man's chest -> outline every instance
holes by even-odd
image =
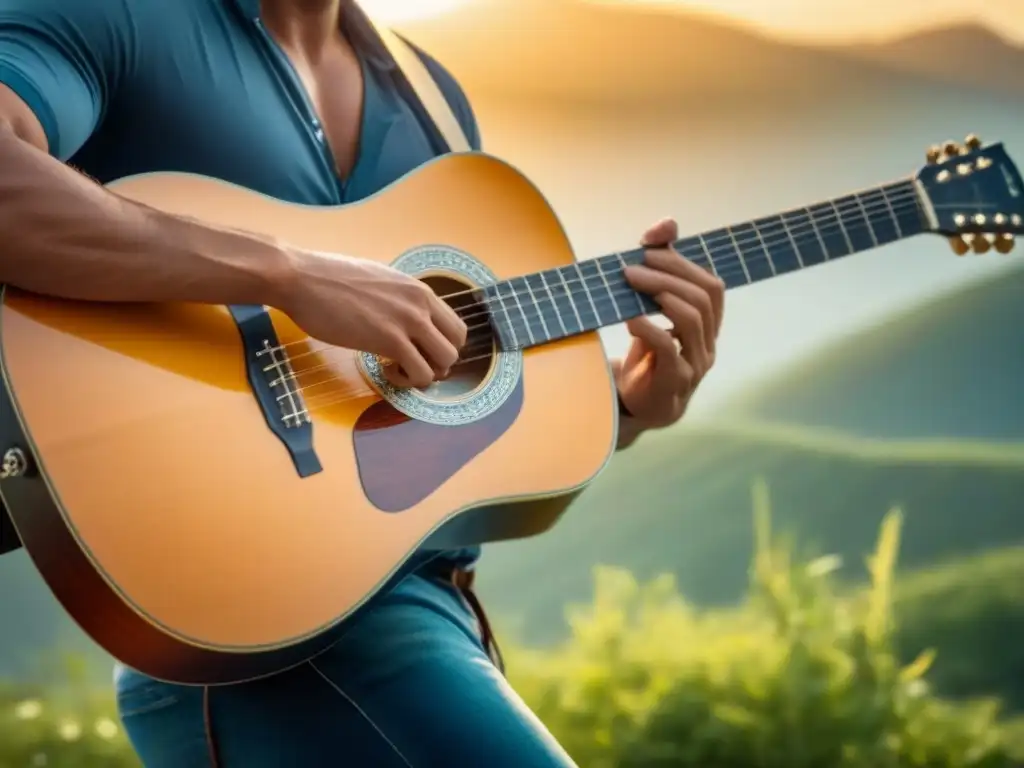
[[[321,126],[339,178],[348,180],[356,165],[363,126],[366,81],[369,76],[354,50],[340,38],[315,65],[307,60],[301,53],[285,51],[289,66],[293,68],[301,84],[304,94]],[[379,98],[374,100],[374,104],[381,102]]]
[[[435,151],[415,114],[398,95],[388,74],[356,60],[357,71],[339,69],[336,77],[312,78],[290,62],[268,37],[256,33],[233,38],[230,45],[191,47],[148,57],[121,89],[96,135],[72,162],[103,182],[128,175],[161,171],[189,172],[218,178],[282,199],[309,204],[328,205],[360,199],[375,192],[432,158]],[[361,71],[362,78],[346,82]]]

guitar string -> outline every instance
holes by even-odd
[[[328,393],[321,398],[305,404],[304,412],[309,413],[353,399],[376,395],[376,391],[364,382],[359,382],[356,388]],[[474,345],[464,348],[463,354],[487,350],[484,354],[460,358],[457,366],[488,358],[493,354],[493,339],[487,339],[486,346]],[[280,401],[320,386],[338,381],[346,377],[330,377],[292,390],[288,393],[279,397]],[[301,369],[288,377],[296,379],[306,374],[333,367],[332,364]],[[615,300],[615,293],[610,293],[608,297],[595,297],[604,306]],[[866,229],[868,224],[864,223],[852,228],[856,231]],[[619,291],[619,297],[624,297],[633,290]],[[801,238],[802,242],[808,243],[810,238]],[[328,349],[341,349],[334,346]]]
[[[863,222],[842,223],[839,216],[833,215],[833,221],[817,225],[809,218],[807,226],[784,226],[782,233],[761,234],[755,227],[753,237],[726,234],[718,237],[728,243],[713,245],[711,237],[695,236],[681,239],[672,244],[684,258],[694,261],[706,257],[716,275],[734,274],[737,266],[742,271],[768,263],[775,274],[775,269],[769,251],[781,244],[795,245],[797,239],[810,231],[822,242],[826,233],[830,236],[836,231],[842,231],[847,240],[848,231],[858,232],[865,229],[876,240],[874,228],[865,215]],[[482,324],[469,326],[469,330],[489,324],[497,301],[497,309],[510,317],[509,312],[523,313],[523,307],[541,304],[528,282],[525,289],[512,289],[505,295],[498,293],[455,309],[456,313],[469,312],[460,316],[463,321],[485,316],[489,319]],[[555,286],[570,299],[589,294],[592,289],[586,285],[596,278],[605,280],[614,274],[602,272],[599,264],[597,273],[586,275],[582,274],[581,267],[594,259],[588,259],[574,264],[579,277],[560,280],[561,285]],[[289,362],[332,348],[332,345],[312,346],[313,339],[306,338],[259,351],[258,355],[271,354],[299,345],[307,346],[306,351],[291,357]],[[909,193],[901,203],[896,195],[874,207],[875,211],[888,207],[893,218],[914,208],[920,209],[916,193]],[[764,253],[743,257],[739,252],[743,247],[756,242]],[[444,300],[455,296],[483,291],[484,286],[439,296]],[[543,297],[546,293],[554,303],[554,291],[547,285],[536,289]],[[583,284],[583,294],[567,289],[575,284]],[[956,204],[939,204],[935,208],[962,207]],[[906,197],[914,198],[912,204],[906,205]],[[872,206],[866,206],[863,213],[872,212]],[[507,306],[506,301],[514,301],[517,306]],[[510,284],[521,276],[505,281]],[[827,248],[822,249],[827,261]],[[688,248],[693,249],[692,254],[684,251]],[[624,254],[610,254],[621,258]],[[975,207],[992,207],[984,204]]]
[[[811,239],[803,236],[810,233],[815,235],[815,240],[829,236],[842,229],[858,233],[862,230],[870,228],[870,224],[866,221],[861,223],[844,225],[837,220],[828,225],[808,228],[802,232],[794,228],[792,232],[794,245],[798,240],[806,245]],[[512,309],[512,311],[517,311],[528,324],[533,321],[527,319],[525,309],[534,309],[539,317],[545,317],[539,301],[533,300]],[[337,348],[325,344],[289,358],[288,362],[292,363],[302,358]],[[717,270],[718,276],[734,276],[744,269],[738,261],[734,264],[727,264]],[[573,290],[565,291],[559,290],[559,293],[565,293],[567,298],[575,304],[580,296],[588,296],[588,304],[595,297],[586,286],[581,294]],[[748,266],[755,266],[768,260],[767,254],[754,258],[748,258],[744,263]],[[766,248],[783,243],[789,243],[790,237],[786,235],[775,240],[765,242]],[[469,325],[468,334],[472,334],[475,329],[488,328],[492,325],[489,320],[485,322]],[[309,373],[326,368],[330,368],[331,364],[322,364],[302,369],[300,373]],[[297,378],[300,371],[293,374],[284,374],[274,381],[274,385],[292,378]],[[476,312],[462,319],[469,319],[482,316],[490,316],[491,312],[489,308],[481,312]],[[501,299],[501,307],[499,311],[509,311],[504,302],[512,296],[502,296],[498,295],[491,299]],[[630,289],[617,294],[617,298],[624,298],[635,292]],[[473,347],[464,346],[461,353],[477,351]],[[553,293],[549,288],[550,301],[558,308]],[[566,284],[584,282],[583,279],[565,280]],[[604,301],[605,291],[600,291],[595,298]],[[293,342],[274,349],[282,349],[302,342]],[[910,208],[900,204],[899,212],[904,212]],[[591,279],[599,275],[590,275]],[[477,302],[474,308],[482,304]],[[490,338],[485,342],[490,345]],[[554,320],[558,320],[557,314]]]
[[[461,350],[460,358],[453,368],[490,357],[493,353],[493,336],[489,335],[482,339],[475,339]],[[614,291],[609,288],[596,296],[592,295],[587,298],[592,302],[596,300],[605,310],[610,301],[614,307],[621,304],[619,300],[631,295],[636,296],[636,292],[627,286],[619,286],[620,290]],[[333,363],[328,363],[301,369],[278,379],[275,384],[321,370],[333,368]],[[525,323],[533,323],[536,318],[527,318],[526,308],[531,309],[538,317],[545,314],[540,302],[517,307]],[[304,392],[336,380],[334,377],[296,388],[291,394]],[[851,224],[848,229],[857,234],[871,227],[869,222],[865,221],[856,225]],[[805,246],[811,238],[800,237],[793,240]],[[491,329],[490,322],[471,327],[475,330],[483,328]],[[311,408],[332,403],[318,403],[311,404]],[[289,394],[278,396],[278,400],[286,400]],[[327,350],[338,349],[327,345]],[[731,275],[737,275],[737,271],[733,269]],[[602,314],[595,305],[598,316]],[[552,304],[557,308],[557,304],[552,300]],[[562,329],[568,333],[563,324]],[[478,351],[484,354],[475,355]]]
[[[673,245],[678,248],[687,241],[694,240],[699,242],[687,243],[687,247],[695,249],[692,259],[706,256],[719,276],[732,270],[772,263],[767,251],[809,233],[822,236],[849,229],[856,224],[856,232],[866,227],[873,234],[870,222],[865,218],[864,222],[843,223],[839,214],[856,209],[869,213],[889,209],[894,217],[920,206],[918,196],[913,189],[886,197],[885,201],[870,203],[866,207],[856,203],[840,206],[832,205],[831,221],[826,220],[817,225],[811,215],[808,220],[791,227],[783,223],[783,232],[762,235],[755,229],[753,235],[742,233],[738,236],[732,235],[728,227],[725,234],[712,237],[694,236],[677,240]],[[497,295],[456,308],[456,312],[463,321],[491,314],[491,303],[500,299],[502,312],[510,310],[505,305],[506,300],[518,302],[529,294],[529,290],[514,289],[506,295]],[[309,345],[310,339],[306,338],[259,351],[258,356],[280,352],[298,345]],[[738,250],[756,243],[765,253],[744,258]],[[602,277],[600,273],[592,275],[563,280],[566,287]],[[317,353],[332,346],[325,344],[291,357],[289,362]],[[442,295],[442,300],[481,291],[481,286]],[[579,266],[591,260],[576,263],[578,273]],[[590,290],[584,286],[584,296]],[[578,294],[570,291],[570,298]],[[460,313],[470,311],[465,316]]]
[[[493,336],[490,335],[482,340],[483,344],[472,344],[463,347],[461,359],[454,365],[458,366],[468,364],[475,361],[488,358],[493,354]],[[822,242],[821,234],[825,231],[835,230],[837,224],[839,229],[847,229],[858,233],[862,230],[869,230],[874,240],[877,240],[875,233],[870,220],[865,215],[862,222],[851,222],[846,228],[838,217],[832,217],[836,219],[831,227],[815,227],[813,221],[810,221],[812,227],[806,228],[805,226],[805,231],[813,230],[816,239],[818,239],[820,245]],[[340,399],[332,399],[328,401],[318,401],[309,405],[304,411],[307,412],[332,405],[354,397],[364,397],[375,393],[371,388],[363,386],[358,393],[353,390],[351,393],[341,392],[335,392],[330,394],[335,395],[341,395]],[[915,193],[908,196],[916,199],[915,200],[914,206],[908,206],[902,203],[898,203],[894,198],[890,198],[883,203],[895,215],[897,210],[904,212],[910,207],[917,207],[920,213],[924,213],[920,209],[920,204]],[[278,397],[278,400],[284,400],[297,394],[312,388],[326,384],[344,377],[333,377],[297,389]],[[280,381],[290,379],[297,379],[302,375],[326,368],[332,368],[332,365],[319,365],[293,372],[284,375]],[[621,298],[631,294],[635,296],[637,293],[628,288],[617,294],[607,289],[608,298],[613,305],[617,305],[616,298]],[[789,239],[798,252],[797,238],[792,236],[800,231],[793,228],[789,228],[788,236],[778,238],[775,242],[785,242]],[[533,304],[527,303],[527,307],[533,309],[539,316],[543,316],[543,310],[531,291],[531,296],[534,300]],[[486,350],[485,354],[466,357],[465,354]],[[763,236],[750,239],[758,239],[767,250],[767,242]],[[490,330],[490,322],[475,326],[471,326],[471,328],[480,328],[485,327]],[[333,347],[329,345],[325,345],[326,350],[337,350],[346,351],[341,348]],[[806,245],[811,239],[800,236],[801,243]],[[526,315],[521,305],[519,309],[524,321],[526,321]],[[959,207],[954,204],[939,205],[938,207]],[[705,249],[709,258],[713,258],[710,250]],[[766,251],[764,260],[771,260]],[[557,308],[553,298],[553,294],[551,294],[552,304]],[[605,300],[601,297],[597,297],[603,305]],[[589,296],[591,303],[593,303],[594,296]],[[737,259],[737,263],[729,266],[734,267],[740,263]],[[827,260],[827,249],[823,250]],[[495,297],[505,299],[510,297],[507,296],[503,297]],[[468,293],[478,289],[471,289]],[[838,211],[839,207],[833,206]],[[568,292],[571,298],[572,292]],[[544,341],[550,340],[545,337]],[[904,194],[904,198],[909,197]],[[574,281],[581,282],[584,280]],[[859,205],[856,207],[863,207]]]

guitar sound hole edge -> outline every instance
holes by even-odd
[[[414,395],[420,410],[444,409],[454,403],[470,401],[486,394],[489,388],[510,389],[497,407],[468,422],[439,423],[415,418],[403,412],[386,398],[365,409],[353,429],[353,448],[361,484],[368,501],[384,513],[399,513],[415,507],[504,434],[517,418],[523,405],[523,384],[520,365],[513,367],[515,378],[510,382],[508,359],[498,349],[498,343],[491,333],[489,312],[473,312],[479,300],[474,289],[479,287],[464,276],[446,270],[421,272],[418,276],[462,316],[469,327],[465,356],[470,359],[454,368],[450,377],[427,388],[403,393],[403,401]]]

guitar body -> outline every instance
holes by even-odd
[[[50,299],[7,288],[0,309],[0,454],[17,449],[28,467],[0,483],[0,496],[28,553],[61,603],[97,642],[126,664],[157,678],[183,683],[216,684],[258,678],[300,663],[330,646],[344,626],[422,548],[437,549],[536,534],[550,528],[577,492],[603,468],[614,449],[617,425],[615,392],[601,340],[594,332],[514,353],[493,352],[470,379],[404,404],[378,382],[363,355],[311,341],[282,313],[250,309],[273,320],[269,335],[220,306],[101,304]],[[408,270],[460,287],[473,286],[483,272],[498,280],[572,263],[574,255],[554,212],[533,185],[511,166],[481,153],[440,157],[365,202],[333,209],[291,205],[203,177],[169,174],[134,177],[111,185],[123,197],[222,226],[265,233],[303,247],[394,263],[397,256]],[[308,414],[310,445],[286,441],[271,429],[272,414],[262,390]],[[255,387],[263,362],[281,359],[248,354],[262,345],[286,350],[296,389]]]

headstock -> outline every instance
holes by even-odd
[[[1024,182],[1019,171],[1000,143],[984,146],[977,136],[969,135],[961,146],[950,140],[941,146],[932,146],[926,153],[927,164],[916,175],[925,204],[931,230],[947,237],[954,252],[963,255],[969,252],[984,253],[992,249],[1005,254],[1014,249],[1014,235],[1024,235]]]

